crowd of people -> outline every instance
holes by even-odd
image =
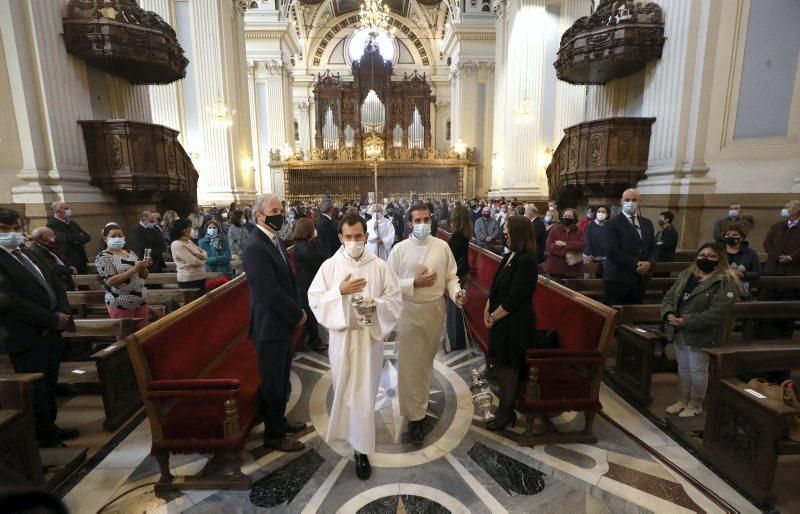
[[[381,202],[337,201],[327,195],[313,201],[285,202],[275,196],[260,197],[251,207],[233,203],[227,208],[193,206],[185,219],[173,211],[141,213],[132,228],[109,222],[101,231],[94,263],[105,293],[105,302],[110,318],[138,318],[142,327],[149,321],[147,274],[162,272],[174,261],[178,286],[204,291],[210,271],[230,275],[244,268],[252,295],[250,336],[258,349],[262,397],[267,408],[265,445],[288,452],[303,448],[301,443],[286,438],[286,433],[304,428],[285,419],[291,351],[289,341],[296,326],[305,324],[309,349],[328,352],[334,374],[335,398],[327,438],[347,440],[355,449],[359,477],[369,477],[368,455],[374,451],[374,426],[367,422],[380,375],[382,346],[373,344],[398,328],[400,412],[409,422],[409,440],[422,443],[434,359],[445,327],[445,352],[466,347],[463,318],[469,243],[503,256],[484,311],[491,352],[497,363],[500,405],[490,429],[499,430],[514,421],[513,406],[525,349],[536,344],[536,316],[531,303],[540,267],[554,282],[595,275],[604,281],[604,301],[609,305],[641,303],[659,262],[674,261],[679,239],[672,211],[660,212],[656,226],[641,214],[641,197],[636,189],[625,190],[618,205],[590,206],[581,215],[575,208],[560,209],[551,201],[543,217],[535,204],[508,200],[419,200],[415,198],[383,198]],[[54,202],[48,224],[23,235],[23,219],[13,210],[0,209],[0,301],[3,310],[4,348],[18,372],[45,372],[46,378],[36,390],[37,434],[43,447],[76,436],[75,432],[55,426],[55,388],[63,345],[59,335],[73,323],[66,292],[75,288],[74,275],[87,273],[92,236],[75,221],[68,202]],[[731,204],[726,217],[715,222],[711,236],[662,300],[662,316],[678,360],[680,384],[676,402],[667,412],[688,417],[701,413],[708,375],[708,359],[700,349],[720,343],[726,318],[734,301],[750,299],[749,284],[763,275],[800,275],[800,201],[789,201],[763,239],[764,262],[746,239],[754,224],[739,203]],[[349,304],[357,294],[374,302],[376,324],[370,327],[360,325]],[[790,320],[765,326],[762,337],[791,338],[794,323]],[[770,289],[768,300],[800,300],[800,290]],[[440,226],[452,234],[447,243],[435,236]],[[288,245],[293,244],[295,271],[289,266]]]

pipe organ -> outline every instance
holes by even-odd
[[[314,88],[314,100],[317,106],[315,148],[326,150],[354,148],[359,158],[366,158],[363,152],[362,141],[371,132],[378,134],[385,143],[384,155],[390,155],[389,148],[412,149],[427,149],[431,147],[431,118],[430,107],[435,98],[431,94],[431,89],[424,76],[415,72],[398,81],[392,81],[392,63],[383,59],[377,47],[370,44],[360,60],[353,62],[352,70],[353,81],[343,81],[340,75],[328,72],[319,75]]]

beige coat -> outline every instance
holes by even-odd
[[[198,280],[202,280],[206,278],[206,271],[204,265],[208,257],[206,252],[190,241],[184,241],[179,239],[171,242],[171,250],[177,270],[177,278],[178,282],[188,282]]]

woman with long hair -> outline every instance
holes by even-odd
[[[495,414],[496,418],[486,426],[493,431],[502,430],[507,424],[516,422],[514,407],[526,350],[534,345],[536,336],[536,317],[533,305],[533,297],[536,288],[538,273],[535,231],[531,222],[526,217],[512,216],[507,221],[503,229],[509,251],[503,258],[494,277],[484,312],[484,322],[489,331],[489,352],[496,362],[499,387],[499,406]]]
[[[469,270],[468,254],[469,250],[469,243],[472,237],[472,221],[468,210],[464,207],[459,205],[450,212],[449,223],[451,234],[448,244],[452,252],[457,265],[457,273],[462,288],[464,288]],[[463,313],[450,298],[446,299],[447,306],[446,321],[447,333],[446,352],[467,347],[462,318]]]
[[[324,250],[315,242],[316,230],[312,221],[302,216],[295,224],[292,234],[294,242],[294,250],[296,270],[295,279],[299,296],[302,302],[302,306],[308,317],[306,324],[305,324],[308,336],[308,347],[315,351],[321,352],[327,349],[327,345],[320,339],[318,324],[308,302],[308,290],[320,267],[327,258]]]
[[[665,323],[665,335],[673,342],[678,363],[679,384],[677,401],[666,409],[667,414],[689,417],[701,414],[708,381],[709,356],[701,348],[720,346],[724,343],[725,328],[731,309],[739,296],[740,284],[738,274],[729,267],[725,248],[715,243],[705,243],[699,248],[695,262],[680,274],[665,296],[661,306],[661,316]]]

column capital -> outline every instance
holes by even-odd
[[[248,7],[249,2],[246,0],[232,0],[234,12],[241,16],[243,16]]]
[[[491,9],[494,14],[499,18],[504,18],[507,11],[507,0],[492,0],[491,5]]]
[[[489,74],[494,75],[495,73],[496,67],[496,63],[492,61],[487,63],[487,70]]]
[[[308,112],[310,107],[308,103],[304,101],[295,104],[298,111],[299,112],[304,114]]]
[[[450,107],[450,101],[449,101],[440,100],[435,103],[437,109],[444,110],[449,109]]]
[[[478,63],[473,61],[461,61],[452,65],[451,66],[450,80],[454,81],[463,76],[476,76],[478,69]]]

